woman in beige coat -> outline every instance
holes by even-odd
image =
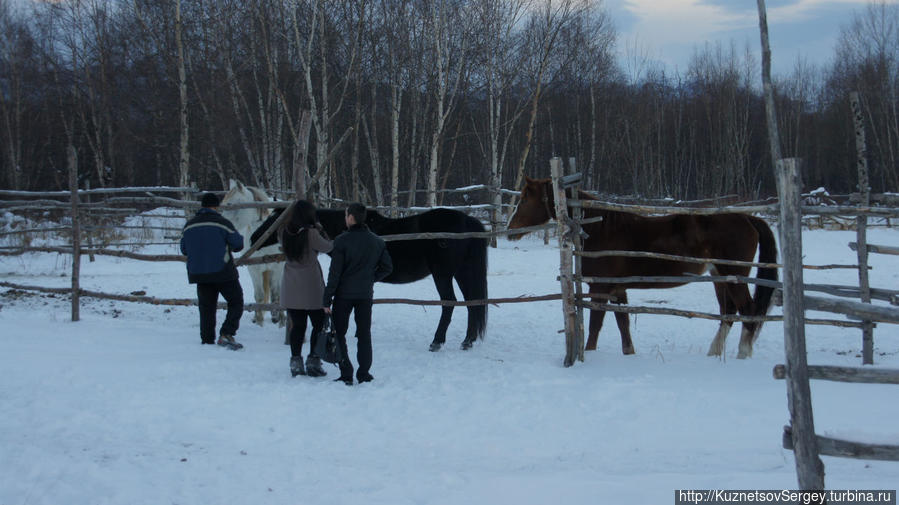
[[[317,257],[318,253],[329,253],[334,245],[325,235],[316,219],[316,209],[309,201],[298,200],[285,224],[278,231],[279,242],[287,258],[282,275],[280,304],[288,312],[292,325],[289,335],[291,353],[290,370],[294,377],[298,375],[323,376],[327,374],[322,368],[320,358],[314,354],[317,336],[323,325],[325,316],[322,304],[324,285],[322,270]],[[309,354],[304,368],[301,351],[304,341],[307,317],[312,323]]]

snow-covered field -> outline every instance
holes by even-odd
[[[704,356],[718,323],[652,315],[631,317],[637,355],[623,357],[614,320],[607,318],[598,349],[572,368],[562,368],[564,342],[560,301],[491,306],[487,339],[465,353],[458,349],[465,331],[465,309],[457,309],[444,351],[428,352],[440,309],[400,305],[375,305],[373,326],[375,382],[349,387],[334,382],[336,367],[324,378],[290,377],[282,328],[254,326],[246,313],[237,339],[247,347],[239,353],[199,344],[197,308],[154,306],[83,298],[80,323],[71,322],[67,297],[22,294],[1,289],[0,298],[0,505],[41,504],[496,504],[672,504],[675,488],[788,489],[797,487],[792,453],[781,448],[781,431],[788,418],[785,384],[772,378],[772,366],[783,361],[782,324],[767,324],[750,360],[735,360],[739,328],[732,330],[724,360]],[[899,443],[899,391],[896,387],[813,382],[812,389],[818,433],[873,442]],[[533,237],[490,250],[490,297],[558,293],[558,250]],[[82,264],[82,288],[116,293],[144,290],[150,297],[195,297],[181,263],[153,263],[99,256]],[[69,287],[70,258],[54,253],[0,258],[0,279],[13,283]],[[828,488],[896,489],[899,464],[824,458]],[[810,325],[807,330],[810,364],[859,365],[860,331]],[[668,290],[630,291],[631,303],[716,312],[712,286],[696,284]],[[806,264],[854,263],[855,254],[846,247],[855,232],[809,231],[803,235]],[[899,328],[881,323],[875,331],[876,366],[899,367]],[[871,255],[873,286],[895,289],[899,275],[899,258]],[[375,297],[437,298],[430,279],[409,285],[377,285]],[[855,270],[809,271],[806,282],[858,284]],[[869,243],[897,245],[899,231],[881,228],[870,230]],[[142,252],[176,253],[177,246],[151,246]],[[244,292],[251,298],[250,276],[242,269]]]

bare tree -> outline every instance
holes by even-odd
[[[868,4],[863,12],[855,15],[848,26],[842,29],[838,42],[835,72],[849,81],[845,83],[859,92],[868,121],[869,153],[880,161],[872,166],[871,182],[878,180],[880,188],[899,188],[899,4],[881,0]],[[848,97],[850,89],[844,91]]]
[[[0,2],[0,89],[7,92],[0,91],[0,128],[5,155],[0,162],[9,188],[16,189],[23,189],[24,176],[22,168],[24,124],[25,120],[24,85],[26,60],[29,56],[33,42],[29,31],[21,19],[13,13],[9,2]]]
[[[526,110],[526,97],[514,93],[515,87],[520,84],[518,70],[521,64],[521,23],[531,2],[527,0],[511,0],[503,1],[483,0],[475,3],[478,64],[474,66],[472,74],[475,82],[486,90],[486,125],[477,137],[489,171],[489,184],[494,192],[492,197],[494,208],[491,220],[494,224],[501,223],[503,172],[511,138],[521,117]],[[491,245],[497,245],[494,238]]]
[[[352,130],[349,126],[337,141],[332,143],[331,128],[335,119],[342,110],[352,79],[353,70],[357,62],[358,52],[361,41],[360,30],[366,0],[357,0],[349,3],[312,0],[308,3],[300,2],[290,10],[295,42],[298,49],[296,53],[305,79],[307,96],[316,138],[316,160],[311,182],[318,185],[320,195],[329,196],[331,191],[330,180],[332,150],[337,148]],[[348,29],[348,37],[337,36],[341,27]],[[318,69],[318,83],[314,82],[314,69]],[[331,68],[341,69],[339,73],[332,74]],[[337,77],[336,85],[330,81],[332,77]]]
[[[178,77],[179,103],[180,144],[179,155],[179,186],[188,187],[190,180],[189,170],[190,166],[188,109],[187,82],[184,45],[182,39],[183,31],[181,11],[181,0],[175,0],[175,31],[176,61]]]
[[[584,14],[592,4],[583,0],[564,0],[558,1],[542,0],[542,4],[532,13],[526,29],[526,49],[528,57],[525,61],[531,88],[530,101],[530,113],[523,147],[518,163],[515,187],[521,187],[525,170],[525,166],[531,146],[541,98],[545,88],[554,79],[553,66],[558,69],[564,66],[569,55],[555,54],[560,33],[567,28],[579,16]]]
[[[438,173],[440,166],[440,150],[444,137],[448,117],[455,111],[468,66],[467,53],[471,36],[466,3],[452,0],[431,0],[423,3],[427,10],[425,34],[429,37],[432,82],[430,83],[434,109],[433,129],[431,134],[427,191],[429,206],[437,206]]]

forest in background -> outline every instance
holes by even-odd
[[[617,59],[615,25],[600,0],[181,0],[85,0],[29,1],[0,0],[0,188],[31,190],[67,189],[66,152],[70,145],[77,151],[79,176],[93,187],[166,185],[221,189],[231,177],[272,190],[292,190],[295,168],[305,174],[304,187],[311,198],[339,197],[380,205],[437,205],[443,200],[437,190],[476,184],[507,188],[519,187],[523,175],[548,177],[550,157],[575,158],[588,188],[602,193],[692,199],[731,195],[753,200],[776,194],[761,89],[760,64],[747,46],[698,44],[687,69],[674,74],[636,49]],[[856,147],[848,93],[859,91],[866,128],[871,189],[875,192],[899,191],[899,3],[876,1],[858,9],[842,30],[830,64],[818,67],[799,60],[788,75],[774,75],[783,156],[803,158],[806,189],[822,186],[834,193],[856,192]],[[300,120],[305,110],[312,116],[308,140],[301,135]]]

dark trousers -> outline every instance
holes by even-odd
[[[307,316],[312,324],[312,328],[310,340],[310,355],[314,354],[315,348],[319,334],[324,322],[324,313],[323,309],[312,310],[292,309],[288,309],[291,325],[289,336],[289,340],[291,352],[291,356],[302,356],[301,352],[304,341],[305,333],[307,325]]]
[[[353,366],[348,357],[348,352],[346,340],[346,335],[349,325],[350,312],[353,312],[356,325],[358,376],[365,376],[369,374],[372,362],[371,322],[372,314],[372,299],[356,300],[334,299],[332,309],[332,319],[339,344],[345,358],[339,365],[341,372],[341,378],[346,379],[353,377]]]
[[[221,327],[219,334],[235,335],[239,326],[239,321],[243,311],[243,293],[239,280],[235,280],[218,283],[197,283],[197,291],[200,319],[200,327],[201,339],[203,343],[215,343],[216,313],[219,293],[221,294],[227,303],[227,312],[225,320]]]

